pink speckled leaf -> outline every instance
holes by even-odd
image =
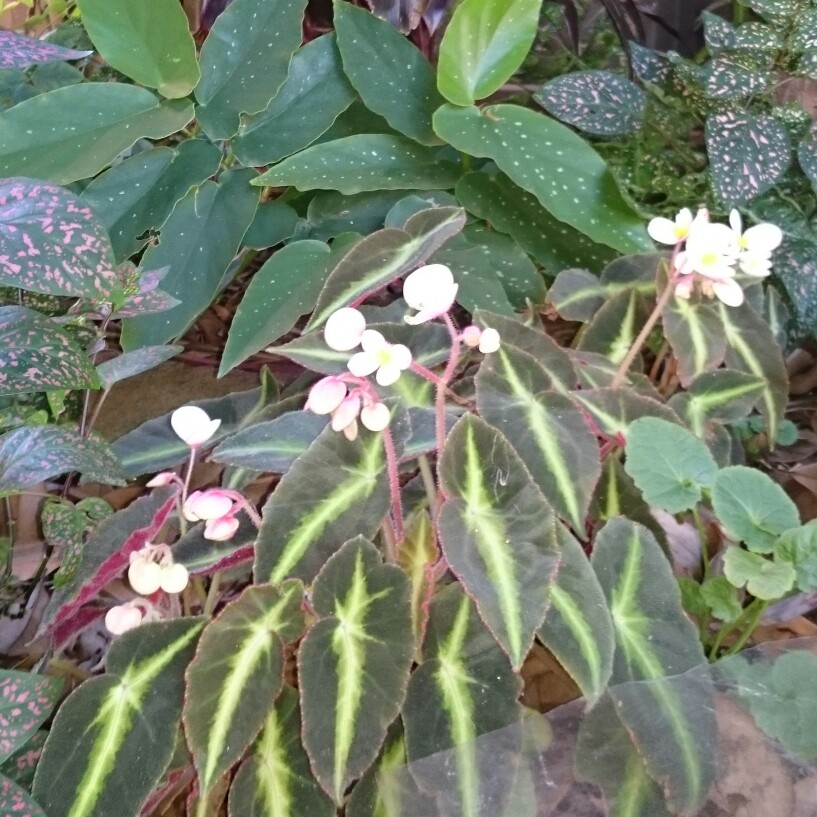
[[[117,267],[117,274],[122,285],[124,300],[117,304],[116,317],[121,318],[152,314],[169,310],[182,302],[157,287],[161,280],[165,278],[170,268],[166,266],[153,270],[140,271],[131,261],[126,261]]]
[[[24,745],[49,715],[57,702],[62,688],[62,682],[58,679],[30,673],[5,670],[0,672],[0,760],[4,760]]]
[[[41,40],[23,36],[7,31],[0,31],[0,69],[22,69],[34,64],[81,59],[86,57],[94,52],[70,49]]]
[[[125,485],[126,477],[120,466],[117,458],[105,441],[95,438],[85,438],[69,427],[48,425],[35,427],[31,426],[19,428],[0,436],[0,494],[14,492],[53,477],[75,471],[83,475],[87,481],[93,481],[111,485]]]
[[[791,155],[790,139],[784,126],[770,116],[758,116],[727,111],[709,116],[706,123],[706,141],[713,187],[719,198],[726,204],[733,205],[749,202],[768,189],[783,176],[789,166]]]
[[[0,816],[5,817],[46,817],[46,815],[33,799],[31,795],[15,783],[0,774]]]
[[[37,763],[41,755],[43,746],[48,734],[47,730],[41,728],[29,738],[27,742],[0,765],[0,775],[7,777],[16,784],[29,791],[32,786]]]
[[[89,206],[65,189],[23,177],[0,180],[0,284],[43,293],[75,297],[108,298],[116,290],[118,283],[113,252],[107,233]]]
[[[85,352],[54,322],[35,311],[24,307],[0,307],[0,395],[19,394],[58,389],[76,389],[97,388],[98,377]]]

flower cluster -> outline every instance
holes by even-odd
[[[239,521],[236,517],[236,513],[240,510],[241,504],[235,501],[235,492],[217,488],[203,491],[195,491],[185,500],[182,511],[184,516],[188,521],[205,521],[204,538],[215,541],[226,541],[233,537],[239,526]]]
[[[140,550],[130,554],[130,565],[128,571],[128,580],[133,590],[140,595],[149,596],[156,592],[160,589],[167,593],[181,593],[188,584],[189,577],[187,569],[181,564],[174,563],[170,548],[166,545],[155,545],[149,544]]]
[[[690,209],[684,207],[673,220],[658,217],[651,220],[648,226],[648,234],[657,242],[675,247],[679,250],[675,260],[674,289],[676,297],[689,298],[697,280],[703,294],[709,297],[716,297],[729,306],[738,306],[744,302],[744,291],[735,279],[737,271],[756,278],[768,277],[771,267],[771,256],[782,240],[782,231],[775,225],[768,223],[758,224],[744,231],[740,215],[736,209],[731,211],[729,225],[710,222],[707,209],[700,209],[694,217]]]

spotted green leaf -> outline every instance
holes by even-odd
[[[528,53],[536,35],[542,0],[497,0],[487,3],[482,0],[464,0],[455,10],[441,43],[438,66],[438,86],[444,98],[457,105],[468,106],[496,91],[520,66]]]
[[[99,381],[87,355],[60,326],[34,310],[24,307],[0,307],[0,394],[20,394],[55,389],[96,388]]]
[[[787,301],[792,310],[792,318],[787,327],[788,337],[798,339],[808,337],[813,333],[817,324],[817,242],[792,238],[787,236],[774,255],[774,273],[782,283],[788,296]],[[770,316],[766,315],[767,321]]]
[[[209,791],[219,777],[235,763],[258,734],[283,685],[284,644],[296,640],[302,633],[304,626],[301,604],[303,600],[303,586],[297,581],[283,584],[280,589],[267,585],[251,585],[236,599],[228,604],[203,632],[192,661],[186,671],[186,698],[183,715],[186,736],[193,755],[201,791]]]
[[[569,73],[551,80],[534,94],[534,99],[553,116],[585,132],[598,136],[617,137],[632,133],[641,127],[645,114],[647,97],[640,87],[623,76],[606,70],[589,70]]]
[[[339,0],[334,4],[334,23],[345,72],[366,106],[371,110],[385,118],[396,131],[423,144],[439,144],[439,139],[431,128],[432,113],[444,101],[437,90],[434,71],[421,51],[386,21],[365,9]]]
[[[304,814],[313,817],[335,817],[334,803],[319,787],[311,771],[308,758],[301,744],[301,720],[298,693],[285,685],[280,695],[266,716],[260,733],[247,759],[242,762],[230,788],[229,801],[229,817],[299,817]]]
[[[137,4],[125,0],[79,0],[78,5],[84,28],[99,52],[109,65],[142,85],[157,89],[161,95],[170,98],[180,98],[189,95],[198,82],[200,77],[195,46],[183,8],[174,0],[141,0]]]
[[[5,776],[0,773],[0,813],[16,817],[47,817],[43,811],[26,790]]]
[[[475,600],[481,616],[516,668],[521,666],[550,605],[550,588],[557,573],[559,561],[553,512],[520,458],[500,432],[477,417],[466,414],[457,423],[447,439],[440,465],[441,484],[447,498],[439,512],[438,525],[444,554],[452,570]]]
[[[389,490],[385,476],[385,455],[381,434],[363,431],[353,443],[327,426],[284,476],[264,506],[263,520],[256,544],[254,573],[257,581],[277,583],[288,577],[297,577],[309,582],[315,577],[327,559],[347,541],[357,535],[373,536],[389,506]]]
[[[312,603],[319,620],[308,632],[301,644],[298,656],[298,670],[303,718],[303,740],[318,782],[336,803],[340,802],[349,783],[363,773],[375,760],[389,725],[397,715],[404,700],[413,653],[409,579],[399,567],[383,564],[376,548],[361,537],[349,541],[325,564],[312,585]]]
[[[4,70],[25,68],[32,65],[69,60],[83,59],[93,53],[92,51],[71,49],[42,40],[30,37],[21,36],[11,31],[0,31],[0,69]]]
[[[584,531],[584,520],[600,470],[596,439],[583,417],[582,412],[568,396],[553,391],[550,379],[535,357],[504,341],[500,349],[486,358],[476,377],[477,404],[480,416],[503,433],[525,465],[539,488],[555,511],[578,531]]]
[[[63,184],[94,176],[141,137],[161,139],[183,128],[193,117],[192,104],[182,100],[162,102],[148,90],[130,84],[114,83],[83,83],[57,89],[25,101],[0,114],[0,176],[25,175]]]
[[[622,517],[607,523],[596,537],[591,563],[601,585],[611,612],[616,641],[616,647],[610,693],[617,713],[631,735],[649,773],[663,789],[670,811],[694,814],[705,800],[712,777],[716,734],[709,676],[704,674],[698,679],[687,676],[678,682],[671,678],[706,662],[695,627],[683,612],[678,586],[667,558],[647,529]],[[651,681],[647,684],[627,683],[633,681]]]
[[[72,504],[65,502],[45,501],[40,518],[43,535],[47,543],[59,553],[61,565],[54,579],[55,586],[64,586],[75,575],[81,555],[88,519],[84,512]]]
[[[480,109],[443,105],[434,115],[434,130],[455,148],[471,155],[490,158],[513,182],[534,195],[555,218],[573,227],[595,242],[612,247],[622,252],[636,252],[651,249],[652,245],[643,223],[624,200],[604,161],[587,143],[567,127],[536,112],[516,105],[499,104]]]
[[[744,65],[737,61],[726,57],[716,57],[709,62],[704,73],[706,94],[711,99],[721,101],[736,102],[764,92],[773,84],[774,80],[769,64],[764,61],[758,65]]]
[[[202,79],[194,91],[198,102],[197,118],[206,134],[213,140],[230,138],[239,130],[240,114],[256,114],[266,108],[286,79],[291,59],[302,40],[302,28],[305,0],[270,0],[260,5],[256,0],[235,0],[218,16],[201,49],[200,60]]]
[[[412,674],[402,714],[405,729],[407,754],[413,774],[426,791],[447,798],[445,813],[465,817],[477,817],[486,813],[499,814],[514,779],[506,765],[498,768],[494,758],[480,751],[476,739],[481,735],[503,729],[519,722],[520,711],[517,701],[520,683],[509,663],[507,655],[500,649],[480,619],[474,604],[457,582],[437,593],[431,601],[428,627],[422,651],[424,660]],[[451,763],[440,763],[439,753],[450,751]]]
[[[285,159],[254,180],[254,184],[273,186],[293,186],[299,190],[336,190],[348,194],[379,190],[432,190],[453,188],[460,174],[460,166],[440,154],[440,149],[421,145],[405,137],[387,134],[356,134],[315,145]]]
[[[12,670],[1,670],[0,675],[0,761],[4,761],[26,744],[48,717],[59,700],[63,682],[56,678]]]
[[[108,653],[106,674],[86,681],[63,703],[55,719],[35,776],[34,796],[51,817],[135,817],[171,760],[182,709],[184,669],[191,657],[204,622],[196,618],[181,618],[170,621],[146,623],[119,637]]]
[[[725,577],[737,588],[745,587],[748,592],[759,599],[769,601],[779,599],[794,587],[797,575],[794,565],[787,561],[770,560],[759,554],[745,550],[739,547],[728,547],[723,557],[723,568]]]

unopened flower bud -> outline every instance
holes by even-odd
[[[210,489],[205,491],[195,491],[188,497],[183,506],[183,516],[189,521],[211,520],[226,516],[233,508],[233,500],[220,489]]]
[[[182,592],[188,584],[189,576],[187,569],[182,564],[172,564],[164,567],[161,571],[161,589],[165,592],[170,594]]]
[[[335,410],[332,415],[331,428],[336,431],[341,431],[355,421],[360,411],[361,405],[361,401],[359,395],[348,395]]]
[[[462,333],[462,341],[470,348],[476,348],[479,346],[480,338],[482,334],[482,330],[478,327],[474,325],[470,325],[464,329]]]
[[[339,406],[346,396],[347,388],[343,382],[334,377],[325,377],[314,384],[310,390],[305,409],[319,415],[331,414]]]
[[[383,402],[379,402],[372,405],[368,405],[363,407],[360,412],[360,422],[368,429],[375,432],[384,430],[389,424],[391,417],[388,407]]]
[[[119,635],[140,625],[143,618],[143,613],[141,609],[131,603],[126,603],[111,608],[106,614],[104,622],[107,629],[114,635]]]
[[[231,539],[235,534],[239,526],[239,521],[235,517],[229,516],[219,518],[207,521],[204,531],[204,538],[213,541],[225,541]]]
[[[174,472],[168,471],[157,473],[151,480],[146,483],[146,487],[164,487],[178,480],[178,476]]]
[[[140,595],[149,596],[156,592],[161,587],[161,579],[162,569],[159,564],[144,557],[138,557],[132,561],[128,570],[128,580],[133,590]]]
[[[348,351],[358,346],[366,326],[365,318],[358,310],[350,307],[346,307],[338,310],[331,315],[324,326],[324,339],[328,346],[335,351]]]
[[[500,348],[500,336],[497,330],[492,328],[486,328],[481,334],[478,347],[480,352],[487,354],[495,352]]]
[[[211,420],[208,414],[201,408],[194,406],[184,406],[171,413],[171,425],[176,434],[191,448],[196,448],[211,438],[221,423],[220,419]]]

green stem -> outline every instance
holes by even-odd
[[[213,574],[203,609],[203,614],[206,616],[211,616],[217,603],[221,580],[222,575],[221,571],[217,571]]]
[[[748,641],[759,623],[765,609],[768,605],[768,601],[759,599],[755,599],[745,611],[744,616],[747,617],[747,622],[744,630],[736,642],[729,649],[726,654],[733,655],[740,651]]]
[[[429,509],[433,518],[435,517],[438,509],[439,501],[436,482],[430,463],[426,455],[421,455],[418,459],[419,468],[421,477],[429,504]]]
[[[693,517],[699,536],[701,544],[701,555],[703,566],[703,573],[704,579],[709,578],[710,572],[710,562],[706,534],[700,515],[697,507],[693,507],[692,512]]]

